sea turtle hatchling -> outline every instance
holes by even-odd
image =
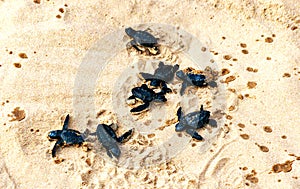
[[[181,108],[180,106],[177,112],[177,115],[179,123],[178,122],[175,126],[175,131],[178,132],[185,131],[195,139],[199,140],[203,140],[203,137],[196,132],[196,130],[206,126],[204,125],[209,123],[210,112],[203,109],[203,105],[201,105],[200,111],[198,111],[192,112],[184,116]]]
[[[140,74],[146,81],[150,81],[150,85],[156,87],[161,87],[162,91],[163,91],[166,93],[173,91],[169,88],[168,88],[166,83],[168,83],[172,81],[176,72],[179,68],[179,66],[178,64],[172,65],[167,65],[162,62],[159,62],[158,68],[154,71],[154,74],[152,74],[141,72]]]
[[[52,157],[54,157],[56,156],[56,152],[59,146],[72,145],[76,144],[81,145],[84,141],[84,140],[80,132],[76,130],[70,129],[68,129],[69,119],[69,115],[67,115],[64,122],[62,130],[54,130],[49,132],[48,137],[49,140],[57,140],[52,150]]]
[[[94,133],[90,133],[90,135],[96,135],[98,139],[98,140],[106,150],[107,154],[110,158],[113,158],[114,157],[118,159],[120,157],[121,153],[118,143],[121,143],[127,141],[131,136],[133,132],[133,129],[131,129],[119,137],[118,138],[115,132],[112,128],[112,127],[114,124],[109,125],[103,124],[99,124],[97,127],[96,132]]]
[[[142,101],[143,101],[144,104],[140,105],[137,107],[131,109],[130,111],[133,112],[140,112],[144,110],[149,107],[151,101],[153,101],[166,102],[167,100],[164,95],[166,94],[163,92],[159,92],[157,93],[151,89],[145,84],[144,84],[140,87],[135,87],[131,90],[132,94],[133,95],[129,97],[128,100],[134,99],[138,99]]]
[[[176,76],[183,81],[182,84],[181,90],[180,91],[180,95],[183,95],[185,90],[188,86],[193,86],[202,87],[207,86],[206,79],[205,75],[200,74],[192,72],[192,70],[188,69],[187,72],[185,72],[182,70],[180,70],[176,72]]]
[[[146,31],[139,30],[135,30],[130,27],[129,27],[125,29],[125,33],[130,37],[134,39],[127,44],[127,49],[129,49],[132,47],[134,47],[137,51],[141,52],[145,51],[153,55],[155,55],[159,53],[158,47],[158,43],[157,38],[156,39],[153,35]]]

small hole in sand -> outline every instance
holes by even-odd
[[[21,68],[23,66],[19,63],[14,63],[14,66],[17,68]]]
[[[243,49],[242,52],[244,54],[248,54],[249,53],[248,50]]]
[[[264,126],[263,128],[265,132],[270,133],[272,132],[272,128],[269,126]]]
[[[228,84],[228,83],[233,81],[237,78],[234,76],[228,76],[225,80],[224,82]]]
[[[257,83],[255,82],[249,81],[247,84],[248,88],[251,89],[255,88],[257,85]]]
[[[246,48],[248,46],[244,43],[240,43],[240,45],[242,48]]]
[[[147,135],[149,139],[150,138],[152,138],[156,136],[154,135],[156,134],[152,133]]]
[[[230,70],[226,68],[223,68],[221,71],[221,75],[223,76],[229,74],[230,72]]]
[[[287,77],[291,77],[291,74],[287,73],[284,73],[283,76],[284,77],[289,78]]]
[[[238,123],[238,126],[241,128],[245,128],[245,125],[241,123]]]
[[[64,9],[63,8],[59,8],[59,12],[64,13]]]
[[[225,55],[222,57],[226,60],[229,60],[233,57],[230,55]]]
[[[24,53],[19,53],[19,57],[23,59],[27,59],[29,57]]]
[[[240,135],[244,140],[248,140],[250,138],[248,134],[242,134]]]
[[[274,40],[270,37],[266,37],[268,38],[265,38],[265,42],[268,43],[272,43],[273,41]]]

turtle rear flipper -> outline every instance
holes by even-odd
[[[187,129],[186,132],[187,133],[191,136],[193,136],[191,137],[197,140],[203,140],[203,137],[197,133],[194,129]]]
[[[148,102],[143,102],[145,103],[135,108],[133,108],[129,111],[132,112],[139,112],[144,110],[149,107],[150,103]]]
[[[182,114],[182,108],[180,106],[177,111],[177,117],[178,121],[180,121]]]
[[[133,132],[133,129],[131,129],[119,137],[117,138],[117,142],[121,143],[126,141],[126,140],[130,138]]]
[[[54,146],[52,150],[52,157],[54,158],[56,156],[56,152],[59,146],[60,147],[62,144],[63,146],[64,141],[61,139],[57,141]]]

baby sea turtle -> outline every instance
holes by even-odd
[[[136,87],[131,90],[132,94],[128,99],[139,99],[145,103],[141,105],[132,109],[131,108],[131,112],[139,112],[144,110],[149,107],[151,101],[155,101],[166,102],[167,100],[164,95],[166,94],[164,92],[160,92],[156,93],[145,84],[144,84],[140,87]]]
[[[54,130],[49,132],[48,137],[49,140],[57,140],[52,150],[52,157],[55,157],[56,155],[56,150],[57,150],[59,146],[70,145],[76,144],[81,145],[84,141],[83,137],[82,137],[80,132],[76,130],[70,129],[68,129],[69,119],[69,115],[67,115],[64,122],[62,130]]]
[[[196,129],[199,129],[205,126],[205,124],[208,124],[209,122],[210,112],[205,110],[203,110],[203,105],[201,105],[200,111],[192,112],[184,116],[180,106],[177,112],[177,115],[179,123],[176,124],[175,129],[176,132],[187,131],[185,132],[192,136],[192,138],[199,140],[203,140],[203,137],[196,132]]]
[[[166,93],[171,92],[171,89],[167,87],[166,83],[171,82],[173,79],[176,72],[179,68],[179,66],[178,64],[172,65],[166,65],[162,62],[159,62],[159,66],[154,72],[154,74],[145,73],[141,72],[140,74],[146,81],[150,81],[150,85],[156,87],[161,87],[162,91],[163,91]]]
[[[196,86],[200,87],[207,86],[206,79],[205,75],[199,74],[194,73],[190,71],[191,72],[185,72],[181,70],[176,72],[176,76],[182,80],[183,81],[182,86],[180,91],[180,95],[183,95],[185,90],[188,86]]]
[[[146,50],[147,51],[151,53],[149,54],[158,54],[158,42],[156,38],[153,35],[146,31],[136,30],[135,30],[130,27],[125,29],[126,34],[130,37],[134,39],[127,44],[127,49],[134,47],[137,51],[142,52]]]
[[[114,158],[119,158],[121,154],[120,147],[119,149],[118,143],[120,143],[124,142],[131,137],[132,133],[133,133],[133,129],[129,130],[119,137],[118,138],[115,132],[112,128],[112,127],[114,124],[109,125],[109,126],[105,124],[99,124],[95,133],[91,133],[90,135],[97,135],[97,137],[99,141],[106,150],[107,151],[107,155],[111,158],[116,157]]]

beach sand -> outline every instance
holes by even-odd
[[[285,1],[233,0],[222,2],[216,0],[196,1],[112,1],[101,2],[93,0],[81,1],[12,0],[0,2],[0,52],[0,104],[1,117],[0,122],[0,188],[211,188],[300,188],[300,150],[298,145],[300,138],[299,116],[300,94],[300,3],[296,0]],[[179,93],[181,82],[176,78],[170,85],[173,92],[166,95],[168,100],[165,104],[151,103],[149,110],[139,115],[131,115],[126,100],[130,95],[130,89],[143,83],[136,75],[141,71],[154,71],[160,60],[171,64],[178,63],[181,69],[193,67],[203,70],[208,66],[218,73],[216,80],[218,87],[198,88],[188,88],[183,98]],[[54,143],[47,139],[48,131],[62,129],[63,120],[68,113],[71,117],[70,128],[83,132],[88,128],[92,133],[99,123],[118,123],[118,135],[131,128],[135,129],[134,135],[125,143],[120,145],[122,156],[119,162],[108,157],[105,151],[94,137],[83,147],[67,147],[58,149],[56,158],[50,157]],[[217,124],[216,126],[209,125],[199,131],[205,140],[201,141],[191,140],[184,132],[176,133],[173,128],[177,122],[176,111],[182,105],[185,114],[199,109],[201,104],[210,111]],[[150,30],[161,41],[175,48],[177,52],[170,52],[166,47],[159,56],[148,56],[131,51],[127,52],[125,46],[130,40],[123,30],[128,27]],[[197,39],[202,45],[191,47]],[[191,59],[194,55],[201,59]],[[168,35],[177,36],[176,40]],[[185,31],[186,36],[179,32]]]

